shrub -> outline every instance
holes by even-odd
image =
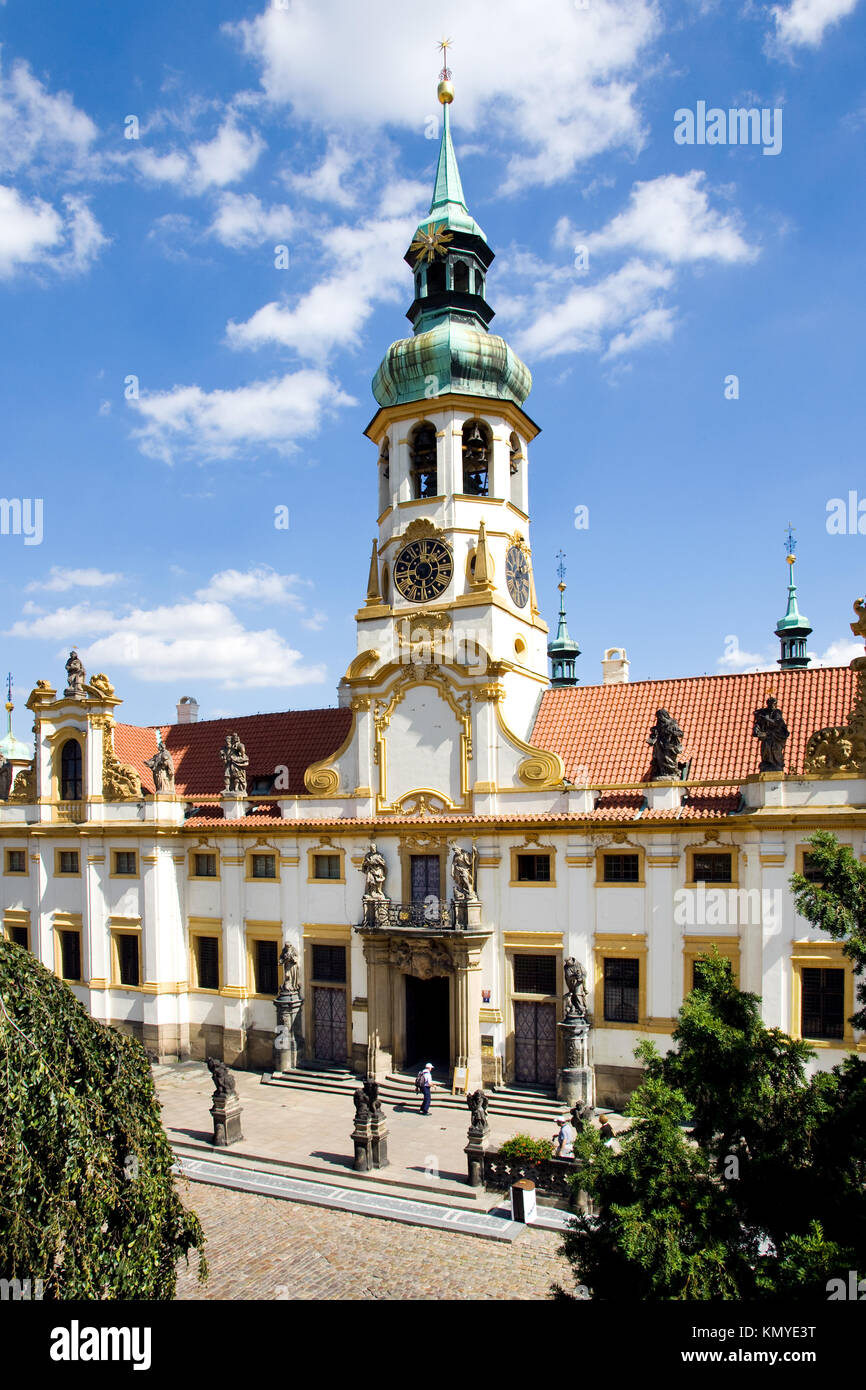
[[[554,1155],[551,1141],[544,1139],[534,1139],[526,1134],[517,1134],[507,1140],[499,1146],[499,1154],[504,1157],[522,1159],[536,1163],[548,1159],[552,1159]]]

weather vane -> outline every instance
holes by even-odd
[[[557,554],[557,558],[559,562],[557,568],[557,572],[561,583],[563,583],[566,570],[564,563],[565,555],[564,551],[560,550]]]
[[[787,530],[786,543],[786,553],[789,564],[793,564],[795,559],[796,545],[796,541],[794,537],[794,532],[795,528],[789,523]]]
[[[447,54],[449,47],[453,46],[453,41],[449,38],[443,38],[437,46],[439,51],[443,53],[443,67],[439,75],[441,80],[446,81],[450,79],[452,75],[451,71],[447,65]]]
[[[13,677],[11,671],[7,676],[7,699],[11,704],[12,696],[12,689]]]

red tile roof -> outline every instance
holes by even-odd
[[[857,673],[846,667],[818,667],[792,671],[714,676],[551,689],[544,692],[531,737],[532,745],[560,753],[569,780],[590,785],[632,784],[646,780],[650,772],[651,750],[646,740],[659,708],[667,709],[683,731],[683,761],[690,761],[689,778],[700,780],[739,779],[759,771],[760,744],[752,735],[754,710],[765,704],[767,693],[775,694],[790,734],[786,747],[787,771],[800,772],[809,735],[821,727],[846,723],[855,698]],[[696,795],[682,812],[694,815],[699,802]],[[629,818],[623,802],[618,818]],[[617,818],[612,800],[608,818]],[[714,806],[701,814],[719,814]]]
[[[219,753],[229,732],[238,732],[249,759],[247,775],[250,787],[256,778],[274,774],[280,766],[288,769],[285,787],[278,788],[288,796],[305,792],[304,773],[311,764],[336,752],[349,733],[353,713],[346,707],[281,712],[161,726],[162,739],[173,757],[177,792],[182,796],[197,797],[221,792],[223,785],[223,767]],[[117,724],[115,730],[115,750],[120,761],[136,767],[146,791],[153,793],[152,772],[144,766],[144,759],[153,755],[157,747],[155,729]]]

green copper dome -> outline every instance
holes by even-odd
[[[435,379],[435,394],[450,392],[479,395],[509,400],[521,406],[530,392],[532,380],[528,369],[503,338],[457,320],[449,315],[427,331],[391,344],[373,379],[372,389],[379,406],[389,406],[423,399],[430,394],[431,378]]]

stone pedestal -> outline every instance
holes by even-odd
[[[453,903],[455,926],[459,929],[473,930],[478,931],[482,926],[482,905],[479,899],[463,899],[455,898]]]
[[[483,1171],[484,1155],[489,1143],[489,1124],[482,1129],[470,1126],[467,1135],[468,1141],[464,1151],[467,1159],[468,1175],[468,1185],[475,1187],[483,1186]]]
[[[355,1126],[351,1136],[354,1147],[354,1153],[353,1170],[361,1172],[369,1171],[372,1167],[372,1147],[371,1130],[369,1116],[363,1119],[356,1118]]]
[[[224,821],[244,819],[246,812],[247,795],[233,792],[222,792],[220,798]]]
[[[273,1071],[277,1073],[286,1072],[295,1068],[304,1058],[305,1047],[302,1032],[302,996],[299,990],[287,990],[284,985],[275,1000],[276,1016],[276,1025],[273,1054]]]
[[[370,1159],[372,1168],[377,1169],[388,1166],[387,1144],[388,1130],[384,1115],[380,1112],[371,1114],[369,1125],[370,1139]]]
[[[562,1034],[562,1055],[564,1064],[557,1077],[557,1099],[563,1102],[570,1108],[576,1105],[595,1106],[594,1071],[589,1061],[589,1041],[590,1025],[586,1019],[577,1016],[567,1017],[557,1025]]]
[[[242,1108],[236,1093],[225,1095],[214,1095],[210,1112],[212,1116],[214,1129],[213,1144],[218,1147],[227,1146],[242,1140],[241,1121]]]

